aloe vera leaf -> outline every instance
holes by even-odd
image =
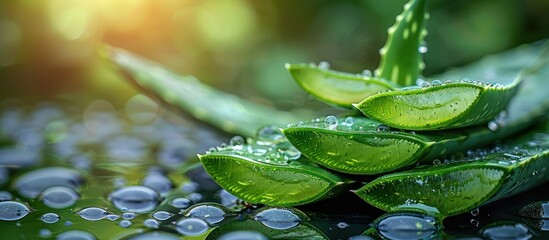
[[[303,157],[296,160],[289,160],[280,148],[258,144],[256,141],[247,144],[235,146],[228,146],[199,156],[204,167],[213,180],[230,193],[246,202],[263,204],[271,206],[293,206],[305,204],[320,200],[328,197],[332,197],[344,190],[348,182],[344,179],[327,171]]]
[[[453,130],[414,133],[396,130],[377,131],[382,123],[362,117],[351,118],[353,122],[348,122],[344,119],[339,119],[337,126],[331,129],[323,122],[313,121],[288,127],[282,130],[287,138],[300,152],[311,160],[325,167],[345,173],[371,175],[397,170],[422,162],[429,162],[456,152],[480,146],[519,132],[527,128],[531,125],[547,117],[546,111],[549,107],[549,100],[544,92],[539,90],[547,87],[546,79],[549,75],[549,68],[544,65],[548,59],[545,55],[530,68],[537,71],[531,71],[524,75],[528,78],[508,107],[507,116],[503,122],[504,126],[494,131],[484,126],[473,127]],[[535,60],[541,49],[534,46],[527,46],[489,58],[492,63],[496,58],[501,62],[505,62],[504,66],[495,65],[494,71],[496,75],[500,73],[504,76],[514,76],[521,70],[524,64],[531,64]],[[463,73],[479,68],[474,64],[459,70]],[[509,65],[512,59],[523,59]],[[485,65],[483,60],[478,65]]]
[[[539,48],[531,47],[517,49],[503,54],[499,58],[491,57],[491,61],[514,61],[513,56],[524,59],[512,64],[504,64],[496,65],[486,70],[491,74],[490,83],[456,81],[449,83],[440,83],[435,86],[422,88],[418,87],[411,87],[396,91],[382,93],[371,96],[355,106],[367,116],[395,128],[410,130],[434,130],[456,128],[486,123],[495,117],[500,112],[505,109],[510,101],[516,94],[523,79],[532,75],[531,73],[516,71],[533,64],[539,53]],[[472,73],[477,73],[477,66],[472,65],[459,72],[466,74],[468,69],[473,69]],[[524,58],[530,53],[529,61]],[[547,56],[543,56],[543,61],[546,61]],[[481,61],[481,65],[487,61]],[[455,76],[452,72],[449,76]],[[509,74],[514,71],[514,75]],[[501,83],[493,82],[495,80]],[[537,53],[534,49],[538,49]]]
[[[235,239],[246,238],[241,235],[236,235],[236,233],[248,234],[250,235],[244,235],[250,239],[313,239],[315,240],[330,239],[315,227],[307,223],[301,223],[292,228],[283,230],[270,228],[257,221],[247,219],[245,220],[233,220],[216,228],[208,235],[206,239]]]
[[[352,104],[362,101],[367,97],[382,91],[395,89],[396,86],[389,82],[371,76],[366,74],[354,74],[334,71],[329,69],[316,66],[312,64],[286,64],[285,66],[298,84],[311,95],[324,102],[333,105],[351,109],[353,108]]]
[[[179,75],[159,64],[124,50],[110,47],[110,59],[115,66],[125,74],[127,80],[132,82],[147,92],[174,107],[188,113],[199,120],[206,122],[227,132],[251,137],[259,127],[268,124],[273,124],[279,126],[284,126],[289,122],[293,122],[313,116],[307,113],[297,114],[273,109],[266,106],[249,101],[213,88],[202,83],[194,77],[189,75]]]
[[[402,172],[384,175],[367,184],[354,192],[360,197],[372,205],[386,211],[392,211],[402,205],[413,203],[419,203],[436,208],[444,216],[449,216],[466,212],[481,205],[525,191],[549,180],[549,172],[547,168],[549,161],[549,137],[533,138],[534,134],[529,134],[528,138],[524,138],[508,143],[510,145],[498,146],[482,154],[474,155],[457,161],[429,166],[425,166]],[[544,132],[549,132],[549,124],[545,127]]]
[[[378,78],[385,79],[398,85],[405,86],[415,85],[417,79],[424,67],[422,60],[422,53],[424,50],[420,49],[423,40],[427,33],[425,27],[425,23],[428,16],[425,9],[425,0],[412,0],[404,6],[404,11],[398,16],[395,24],[388,29],[388,38],[384,47],[380,49],[381,60],[379,68],[375,72]]]

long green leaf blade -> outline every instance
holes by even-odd
[[[425,0],[412,0],[404,6],[404,10],[397,18],[395,25],[388,29],[388,38],[384,47],[380,50],[381,58],[381,62],[379,67],[376,71],[376,76],[402,86],[410,86],[415,85],[417,79],[424,67],[422,60],[422,54],[423,50],[420,47],[423,40],[427,33],[425,26],[426,19]]]
[[[384,80],[378,79],[367,74],[354,74],[339,72],[309,64],[287,64],[286,68],[301,87],[310,94],[322,101],[329,104],[346,108],[353,108],[352,104],[357,103],[372,95],[377,94],[378,92],[395,89],[396,86]]]
[[[345,119],[340,119],[336,122],[314,121],[290,126],[282,130],[290,142],[304,155],[318,164],[336,171],[353,174],[373,175],[396,170],[412,166],[420,162],[424,163],[439,159],[459,151],[463,151],[491,143],[501,138],[515,134],[529,127],[534,123],[547,118],[547,111],[549,107],[549,99],[540,89],[547,88],[546,80],[549,76],[549,68],[545,65],[546,57],[537,62],[542,66],[531,66],[538,71],[528,73],[529,77],[509,106],[506,119],[500,121],[500,129],[490,129],[484,126],[442,131],[422,132],[415,133],[388,128],[380,122],[361,117],[352,117]],[[496,74],[511,75],[516,75],[527,61],[530,65],[539,52],[539,47],[527,47],[518,49],[510,53],[505,53],[496,58],[501,62],[506,62],[501,68],[495,68]],[[507,63],[508,59],[525,59],[512,64]],[[476,69],[475,63],[462,71],[466,73],[468,69]],[[484,65],[482,60],[479,65]]]
[[[449,216],[465,212],[486,203],[500,199],[522,192],[545,182],[549,179],[549,172],[546,171],[546,167],[549,163],[549,137],[543,140],[534,139],[515,141],[506,146],[500,146],[488,151],[488,154],[479,154],[453,162],[426,167],[421,167],[407,171],[385,175],[367,184],[355,192],[358,195],[370,204],[386,211],[391,211],[402,205],[413,203],[419,203],[437,208],[442,215]],[[544,131],[549,130],[549,124]]]
[[[284,126],[288,123],[298,121],[304,118],[309,118],[313,115],[305,114],[298,115],[290,112],[280,111],[238,97],[215,89],[202,83],[194,77],[189,75],[179,75],[158,64],[122,49],[110,48],[111,53],[110,59],[125,75],[127,79],[143,89],[148,93],[162,100],[175,108],[188,113],[197,119],[208,123],[230,133],[248,136],[252,136],[259,127],[269,124]]]

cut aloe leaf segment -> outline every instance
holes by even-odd
[[[273,109],[215,89],[202,83],[194,77],[189,75],[179,75],[156,63],[124,50],[110,47],[110,61],[123,72],[129,81],[134,83],[153,96],[158,98],[176,108],[188,113],[197,119],[208,123],[230,133],[248,136],[252,136],[259,127],[268,124],[273,124],[279,126],[284,126],[289,122],[295,122],[305,117],[310,118],[312,114],[305,113],[297,114]]]
[[[204,155],[198,155],[207,173],[225,190],[246,202],[263,204],[271,206],[293,206],[309,203],[333,196],[346,189],[347,181],[329,172],[304,158],[296,155],[297,151],[293,150],[290,144],[285,140],[274,143],[265,144],[265,142],[250,139],[247,143],[234,144],[212,150]]]
[[[422,45],[423,40],[427,33],[425,26],[428,15],[425,10],[425,0],[413,0],[404,5],[404,10],[396,19],[396,23],[388,29],[388,38],[384,47],[380,49],[381,61],[379,68],[375,72],[377,77],[384,79],[401,86],[411,86],[416,84],[416,80],[424,67],[422,59],[422,54],[427,51],[426,46]]]
[[[546,52],[538,62],[534,63],[540,51],[539,47],[523,47],[511,51],[486,58],[475,64],[445,74],[439,77],[443,79],[454,78],[459,73],[477,79],[482,79],[487,82],[479,82],[466,79],[457,81],[447,80],[443,83],[439,80],[433,80],[433,84],[424,81],[424,87],[417,86],[374,95],[354,106],[369,117],[384,123],[391,127],[409,130],[432,130],[456,128],[485,123],[495,118],[501,111],[506,109],[508,104],[518,91],[522,81],[526,78],[532,78],[530,67],[536,68],[538,72],[539,67],[532,65],[546,64],[548,56]],[[485,67],[484,71],[480,71],[479,67]],[[519,70],[527,66],[524,72]],[[543,51],[547,52],[547,46]]]
[[[545,133],[530,134],[528,140],[520,139],[490,150],[472,152],[468,157],[455,161],[449,160],[445,163],[429,166],[420,167],[407,171],[385,175],[378,178],[355,191],[356,194],[372,205],[386,211],[393,211],[403,205],[414,203],[418,203],[434,207],[444,216],[450,216],[469,211],[481,205],[525,191],[549,180],[549,172],[547,168],[549,160],[549,124],[544,129]]]
[[[549,108],[549,99],[540,89],[546,88],[546,79],[549,75],[548,67],[544,67],[543,61],[548,61],[545,57],[532,66],[529,71],[527,80],[509,106],[508,111],[501,112],[499,117],[490,128],[483,126],[452,130],[427,132],[411,132],[391,129],[377,121],[362,117],[351,117],[337,119],[333,116],[287,127],[283,131],[286,137],[300,152],[311,160],[325,167],[336,171],[353,174],[373,175],[393,171],[414,165],[420,162],[430,162],[458,151],[463,151],[486,144],[521,131],[527,128],[532,124],[547,117],[546,113]],[[489,59],[497,59],[501,62],[513,61],[511,59],[524,59],[513,65],[507,63],[500,69],[495,67],[494,74],[500,74],[512,75],[520,71],[524,64],[531,63],[537,56],[540,48],[531,46],[517,49]],[[474,70],[478,67],[474,64],[460,71],[465,75],[470,69]],[[481,61],[480,65],[484,65],[485,61]]]
[[[353,108],[352,104],[359,102],[372,95],[382,91],[391,90],[395,89],[397,86],[384,80],[373,77],[367,72],[358,74],[354,74],[334,71],[324,67],[318,66],[314,64],[286,64],[285,66],[297,83],[310,94],[324,102],[333,105],[351,109]]]

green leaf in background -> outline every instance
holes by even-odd
[[[357,103],[372,95],[376,94],[381,91],[392,90],[396,87],[390,83],[371,76],[371,73],[367,72],[356,74],[347,73],[334,71],[323,67],[312,64],[286,64],[286,68],[290,73],[298,84],[307,92],[323,102],[333,105],[353,109],[352,103]]]
[[[377,77],[381,78],[402,86],[411,86],[416,84],[416,80],[424,66],[422,59],[422,54],[427,50],[426,46],[422,46],[422,42],[427,33],[425,26],[427,16],[425,9],[425,0],[412,0],[404,6],[404,10],[397,18],[395,25],[389,28],[387,41],[384,47],[380,49],[381,61],[379,67],[375,72]]]
[[[327,171],[303,157],[284,139],[279,138],[272,142],[260,138],[256,140],[250,139],[245,143],[241,140],[237,141],[233,139],[230,145],[218,147],[199,157],[206,171],[218,184],[230,193],[247,202],[265,204],[271,206],[294,206],[314,202],[328,197],[332,197],[346,189],[346,181],[342,178]],[[263,127],[259,132],[265,131]],[[283,137],[281,133],[277,136]]]
[[[127,79],[143,89],[149,94],[162,100],[175,108],[188,113],[198,119],[208,123],[230,133],[248,136],[252,136],[258,128],[267,124],[273,124],[279,126],[284,126],[289,122],[295,122],[303,119],[312,118],[312,115],[306,114],[297,115],[289,112],[276,110],[215,89],[202,83],[194,77],[189,75],[179,75],[169,70],[165,67],[124,50],[111,47],[109,58],[125,75]]]
[[[549,75],[545,62],[549,60],[547,56],[543,56],[536,64],[543,64],[531,66],[542,48],[534,46],[524,46],[508,52],[489,57],[490,62],[497,61],[506,65],[492,69],[497,77],[513,76],[522,70],[525,65],[529,65],[531,70],[525,71],[526,80],[504,114],[491,128],[482,126],[443,131],[420,132],[416,133],[392,129],[377,121],[362,117],[351,117],[338,119],[332,116],[326,118],[322,121],[318,120],[290,126],[282,130],[286,137],[300,152],[311,160],[325,167],[344,173],[370,175],[383,173],[400,169],[414,165],[419,162],[428,163],[444,157],[456,152],[478,147],[519,132],[547,117],[546,113],[549,108],[549,98],[538,89],[546,88],[546,79]],[[487,61],[483,60],[459,70],[463,74],[477,69],[479,65],[484,66]],[[522,59],[517,62],[513,59]]]
[[[525,191],[549,180],[549,174],[546,167],[549,163],[549,136],[549,123],[542,129],[505,145],[501,145],[489,150],[482,150],[470,153],[468,157],[455,161],[447,160],[448,163],[420,167],[407,171],[385,175],[378,178],[359,189],[355,193],[372,205],[386,211],[392,211],[403,205],[413,203],[419,203],[434,207],[444,216],[449,216],[466,212],[481,205]]]

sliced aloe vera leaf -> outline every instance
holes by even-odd
[[[290,160],[280,152],[281,148],[270,145],[262,145],[257,142],[252,142],[247,144],[235,146],[228,146],[208,153],[199,157],[205,169],[212,178],[216,182],[227,191],[237,197],[247,202],[264,204],[271,206],[290,206],[301,205],[317,201],[328,197],[332,197],[344,190],[347,182],[340,177],[331,173],[302,157],[296,160]]]
[[[221,91],[202,83],[194,77],[189,75],[179,75],[159,64],[124,50],[110,47],[110,59],[115,66],[124,73],[127,79],[153,96],[180,110],[187,112],[197,119],[208,123],[230,133],[248,136],[252,136],[259,127],[268,124],[273,124],[279,126],[284,126],[289,122],[293,122],[313,116],[305,112],[298,114],[276,110],[260,104],[255,103]]]
[[[547,88],[546,80],[549,76],[549,68],[542,62],[547,60],[546,56],[529,69],[529,73],[524,75],[528,77],[515,97],[511,102],[506,112],[507,117],[499,122],[499,129],[491,129],[481,126],[452,130],[415,133],[395,130],[377,131],[383,128],[380,122],[360,117],[341,119],[331,123],[313,121],[291,126],[282,130],[287,138],[300,152],[311,160],[323,166],[337,171],[354,174],[372,175],[396,170],[411,166],[420,162],[430,162],[458,151],[463,151],[486,144],[521,131],[539,121],[547,118],[547,111],[549,107],[549,100],[544,92],[538,90]],[[531,64],[535,60],[540,51],[539,47],[530,46],[520,48],[500,55],[501,61],[507,59],[524,59],[513,65],[509,63],[494,72],[512,76],[521,70],[523,64]],[[476,68],[474,64],[467,69]]]
[[[504,146],[499,146],[482,154],[471,156],[457,161],[429,166],[423,166],[407,171],[385,175],[378,178],[355,191],[357,195],[372,205],[386,211],[392,211],[402,205],[413,203],[419,203],[436,208],[444,216],[450,216],[469,211],[481,205],[525,191],[549,180],[549,172],[547,168],[549,161],[549,138],[539,139],[534,138],[527,141],[521,139]],[[549,130],[549,124],[544,131]],[[531,144],[534,139],[537,144]]]
[[[367,74],[354,74],[334,71],[329,69],[316,66],[312,64],[286,64],[285,66],[295,80],[305,91],[322,101],[329,104],[346,108],[353,108],[352,103],[357,103],[363,100],[367,97],[382,91],[393,90],[396,86],[384,80],[378,79]]]
[[[387,131],[377,131],[384,126],[377,121],[362,117],[339,118],[335,125],[327,126],[325,121],[313,121],[293,126],[283,129],[283,133],[294,146],[304,155],[313,161],[327,168],[344,173],[371,175],[382,173],[399,169],[416,163],[418,159],[426,153],[433,143],[429,138],[402,131],[391,132]],[[326,119],[335,117],[330,116]]]
[[[384,47],[380,50],[381,58],[381,62],[379,67],[375,72],[378,77],[402,86],[408,86],[415,85],[417,79],[421,71],[424,67],[422,60],[422,53],[426,51],[426,47],[422,46],[422,42],[427,33],[425,26],[427,16],[425,8],[425,0],[412,0],[405,5],[404,10],[397,18],[395,25],[388,29],[388,38]]]
[[[432,130],[456,128],[485,123],[495,118],[499,112],[507,108],[508,104],[518,91],[522,81],[533,76],[530,69],[523,71],[519,71],[526,67],[530,67],[538,63],[547,61],[547,53],[535,64],[537,58],[540,54],[540,47],[523,47],[488,58],[492,62],[512,61],[514,64],[496,64],[487,70],[491,76],[490,80],[500,81],[505,84],[490,82],[472,82],[456,81],[449,83],[438,83],[431,87],[412,87],[396,91],[382,93],[371,96],[355,106],[367,116],[395,128],[411,130]],[[477,63],[458,71],[468,77],[469,70],[473,75],[478,73]],[[534,97],[522,96],[522,98],[535,99],[529,101],[537,101]],[[483,66],[485,61],[481,61],[478,65]],[[521,61],[514,62],[514,58],[521,59]],[[536,71],[540,71],[540,67],[536,67]],[[454,76],[455,72],[448,75]],[[532,80],[526,80],[531,84]]]
[[[236,239],[316,239],[321,240],[329,238],[317,228],[307,223],[300,223],[295,227],[288,229],[276,229],[270,228],[257,221],[249,219],[243,221],[239,220],[234,220],[215,229],[208,235],[206,239],[219,239],[223,240]]]

